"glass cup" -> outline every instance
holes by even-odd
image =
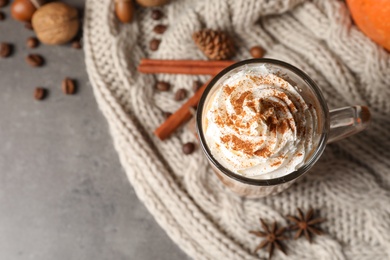
[[[278,193],[286,189],[299,178],[305,174],[317,161],[323,152],[327,144],[349,136],[359,132],[366,128],[370,121],[370,113],[367,107],[363,106],[352,106],[329,111],[327,104],[320,90],[314,81],[301,70],[285,62],[271,59],[252,59],[236,63],[226,68],[213,78],[208,85],[203,94],[198,105],[197,114],[197,129],[200,142],[204,152],[220,181],[234,192],[242,196],[252,198],[262,197]],[[247,71],[260,65],[264,65],[270,73],[274,74],[288,82],[298,90],[300,94],[307,104],[311,104],[317,112],[317,120],[312,149],[302,165],[298,169],[280,177],[269,179],[258,179],[237,174],[223,166],[210,151],[205,137],[204,130],[207,112],[210,107],[214,95],[218,89],[222,87],[224,81],[233,75],[241,71]]]

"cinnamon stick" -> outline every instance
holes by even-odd
[[[215,75],[225,68],[233,64],[235,61],[220,61],[198,60],[162,60],[146,59],[142,59],[138,68],[138,71],[142,73],[154,73],[182,74],[199,75]]]
[[[182,107],[173,114],[162,124],[154,131],[155,135],[160,138],[159,139],[163,140],[170,136],[172,133],[184,123],[188,121],[192,116],[192,114],[190,110],[192,107],[197,106],[200,99],[204,91],[208,84],[209,84],[210,80],[204,84],[194,95],[194,96],[189,99]]]

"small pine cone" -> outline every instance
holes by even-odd
[[[209,59],[216,60],[225,60],[230,58],[235,54],[235,50],[233,40],[229,36],[229,35],[223,32],[219,31],[214,31],[209,29],[205,29],[200,31],[196,32],[192,35],[193,39],[196,44],[204,53]]]

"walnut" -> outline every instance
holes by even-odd
[[[32,18],[32,24],[35,32],[40,41],[46,44],[54,45],[59,44],[63,44],[70,41],[77,33],[79,29],[80,24],[77,10],[69,5],[59,2],[53,2],[45,5],[38,9],[34,14]]]

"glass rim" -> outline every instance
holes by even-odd
[[[240,61],[229,66],[217,74],[209,83],[204,91],[198,104],[196,115],[196,126],[201,146],[209,161],[219,170],[224,174],[233,179],[246,184],[258,186],[271,186],[289,182],[298,178],[308,171],[321,156],[325,148],[327,142],[329,130],[329,109],[320,89],[317,85],[305,72],[290,64],[280,60],[265,58],[258,59],[251,59]],[[320,105],[325,117],[319,143],[312,155],[309,161],[298,169],[284,176],[270,179],[256,179],[243,176],[235,173],[231,171],[218,162],[218,161],[212,154],[208,146],[203,132],[202,121],[202,116],[206,99],[209,93],[216,83],[226,74],[232,70],[247,64],[253,64],[253,63],[278,65],[277,66],[292,72],[304,80],[314,93]]]

